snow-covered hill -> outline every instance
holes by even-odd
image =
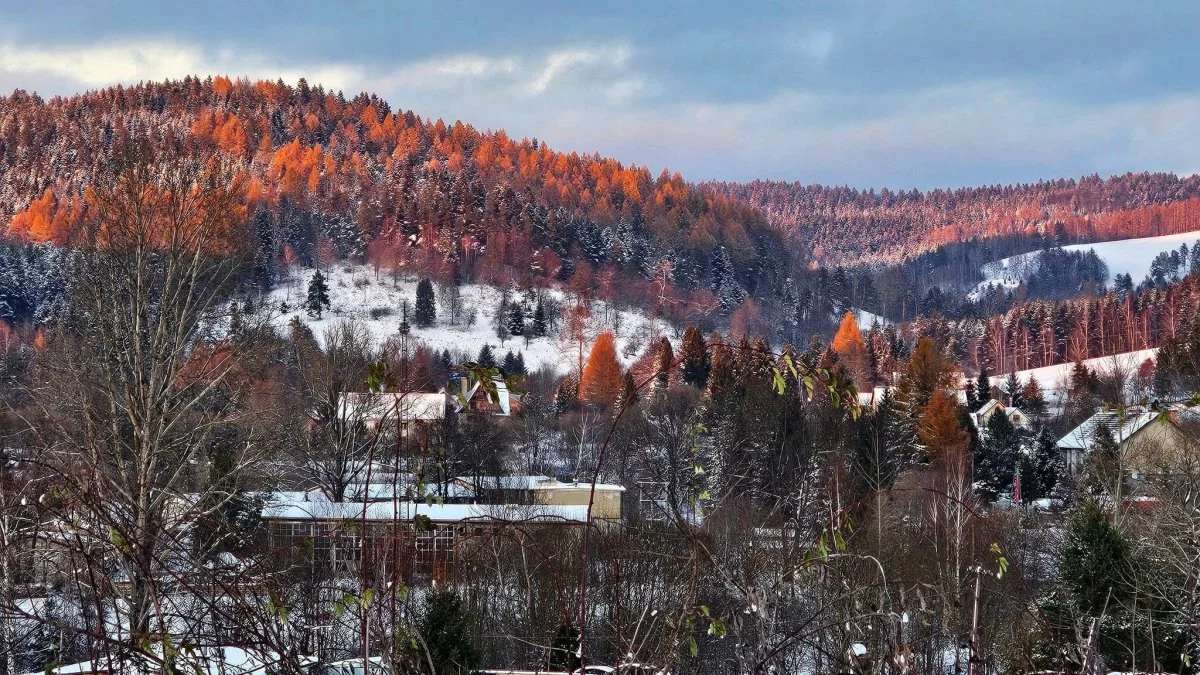
[[[1071,372],[1074,367],[1074,363],[1065,363],[1056,365],[1017,371],[1017,375],[1022,382],[1028,382],[1030,376],[1035,377],[1045,394],[1048,402],[1052,407],[1060,405],[1064,402],[1070,383]],[[1156,361],[1158,348],[1153,348],[1084,360],[1083,363],[1091,370],[1101,376],[1117,371],[1130,375],[1137,372],[1138,368],[1147,360]],[[1003,387],[1008,374],[1002,373],[990,377],[991,385]]]
[[[1081,252],[1093,249],[1108,267],[1110,282],[1117,274],[1129,274],[1135,283],[1140,283],[1149,273],[1152,261],[1160,253],[1179,249],[1181,244],[1187,244],[1190,249],[1200,240],[1200,231],[1165,236],[1109,241],[1091,244],[1081,244],[1062,247],[1066,251]],[[988,286],[998,286],[1014,288],[1035,271],[1041,251],[1035,251],[991,262],[982,266],[981,271],[985,278],[967,297],[972,300],[978,299]]]
[[[398,334],[402,317],[401,304],[407,299],[410,309],[411,336],[432,349],[460,350],[475,356],[484,344],[490,344],[498,359],[507,351],[522,352],[527,369],[548,368],[560,373],[571,371],[578,358],[578,346],[553,334],[527,341],[522,337],[510,337],[503,341],[498,337],[493,320],[501,301],[502,290],[486,285],[466,284],[459,287],[461,306],[459,320],[452,325],[442,289],[435,284],[435,294],[438,299],[437,320],[433,326],[424,329],[413,325],[412,307],[415,301],[417,279],[398,276],[363,265],[338,265],[321,270],[327,279],[331,308],[319,319],[311,318],[303,308],[309,283],[315,271],[311,269],[296,269],[271,292],[262,311],[268,311],[279,331],[285,331],[294,317],[311,327],[318,340],[322,340],[326,330],[339,321],[354,319],[366,327],[373,343],[377,345]],[[596,301],[591,308],[591,335],[607,328],[616,334],[618,354],[624,365],[632,363],[650,343],[664,335],[675,341],[675,330],[666,322],[650,318],[637,311],[620,310]],[[563,302],[563,293],[554,289],[545,291],[550,298]]]

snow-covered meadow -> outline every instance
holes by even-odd
[[[410,336],[433,350],[459,350],[476,355],[484,344],[490,344],[498,358],[508,351],[522,352],[527,369],[547,368],[562,374],[574,369],[578,356],[578,345],[553,331],[545,337],[527,339],[514,335],[502,341],[495,330],[494,318],[502,297],[502,289],[487,285],[464,284],[459,287],[461,305],[458,322],[451,323],[441,287],[435,283],[437,319],[432,327],[415,326],[412,312],[418,279],[363,265],[338,264],[321,270],[327,281],[331,306],[319,319],[310,317],[304,306],[314,269],[296,268],[270,293],[260,311],[270,312],[272,324],[284,332],[294,317],[308,325],[320,342],[328,329],[338,322],[351,319],[361,323],[368,331],[373,343],[378,345],[399,334],[404,300],[409,306]],[[626,367],[630,365],[651,342],[665,336],[676,342],[676,330],[667,322],[649,317],[636,310],[622,309],[598,301],[592,303],[589,334],[594,335],[604,329],[612,330],[617,339],[618,356]],[[566,298],[560,289],[543,290],[548,297],[565,304]]]
[[[1186,244],[1190,249],[1200,242],[1200,231],[1169,235],[1064,246],[1063,250],[1073,252],[1085,252],[1092,249],[1108,266],[1110,283],[1117,274],[1129,274],[1135,283],[1140,283],[1148,274],[1154,258],[1160,253],[1178,250],[1181,244]],[[990,262],[981,267],[981,272],[985,278],[967,297],[972,300],[978,299],[989,286],[1014,288],[1035,271],[1042,251],[1035,251]]]

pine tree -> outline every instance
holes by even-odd
[[[965,385],[964,389],[967,411],[974,412],[981,407],[976,391],[976,385],[974,380],[968,380]]]
[[[951,383],[952,366],[937,347],[932,338],[923,337],[918,342],[901,378],[901,390],[912,398],[917,407],[924,407],[931,399],[934,393],[948,388]]]
[[[631,407],[639,401],[639,396],[636,382],[631,371],[626,370],[622,378],[622,383],[620,392],[614,403],[614,408],[618,410],[624,407]]]
[[[1031,500],[1048,498],[1055,494],[1059,479],[1060,457],[1055,436],[1048,428],[1042,427],[1033,441],[1033,454],[1022,462],[1022,491],[1024,499]]]
[[[484,368],[496,367],[497,363],[490,344],[485,343],[481,348],[478,354],[477,363]]]
[[[859,353],[865,351],[865,346],[862,335],[854,315],[850,310],[843,315],[839,328],[830,344],[831,348],[843,357],[853,353]]]
[[[329,289],[325,278],[319,270],[317,270],[310,281],[308,288],[305,306],[308,314],[311,318],[320,319],[324,310],[330,309],[331,303],[328,293]]]
[[[525,332],[525,325],[524,314],[520,302],[509,302],[508,311],[507,326],[509,334],[513,336],[522,336]]]
[[[579,656],[579,631],[570,622],[565,622],[560,625],[551,647],[546,664],[546,670],[554,672],[574,672],[581,667],[582,662]]]
[[[980,450],[975,461],[975,480],[982,494],[990,501],[994,501],[998,495],[1006,492],[1012,488],[1021,442],[1019,433],[1003,410],[996,410],[988,419],[984,432],[981,436]]]
[[[426,672],[432,661],[433,673],[463,675],[473,672],[478,663],[478,655],[472,641],[472,621],[470,613],[453,590],[433,590],[426,596],[426,607],[418,625],[427,651],[427,659],[417,659],[421,672]]]
[[[544,306],[541,296],[539,294],[533,316],[533,324],[532,328],[534,337],[544,337],[547,333],[548,328]]]
[[[432,283],[429,279],[423,279],[417,284],[414,314],[414,322],[419,327],[430,327],[436,322],[436,305],[434,291]]]
[[[611,331],[604,331],[599,334],[594,342],[580,381],[580,394],[583,400],[596,405],[611,406],[621,390],[623,375],[616,353],[614,336]]]
[[[1021,410],[1033,418],[1038,419],[1042,417],[1046,412],[1047,405],[1044,394],[1035,376],[1031,374],[1029,379],[1022,389],[1020,406]]]
[[[1011,371],[1007,377],[1004,384],[1004,392],[1008,400],[1008,407],[1021,407],[1021,397],[1023,386],[1015,371]]]
[[[703,390],[708,382],[711,363],[711,356],[700,332],[697,327],[689,325],[683,335],[680,354],[680,374],[685,383]]]
[[[990,376],[986,365],[982,365],[976,379],[975,389],[977,398],[976,405],[970,412],[976,412],[992,398]]]
[[[501,367],[506,374],[515,374],[516,360],[514,353],[510,350],[508,350],[505,355],[502,362]]]
[[[1097,504],[1088,500],[1069,519],[1065,540],[1063,544],[1059,569],[1062,580],[1076,607],[1086,615],[1096,616],[1107,607],[1120,607],[1126,599],[1129,581],[1132,577],[1132,561],[1129,545]]]

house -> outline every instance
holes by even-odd
[[[412,580],[415,575],[440,577],[453,571],[458,560],[475,546],[493,539],[545,535],[561,540],[568,532],[580,530],[590,523],[602,528],[617,525],[611,520],[588,517],[587,505],[503,504],[443,504],[394,500],[374,502],[332,502],[320,498],[307,501],[274,501],[262,507],[261,518],[267,528],[271,550],[282,556],[292,555],[344,574],[358,574],[365,570],[385,577]]]
[[[520,396],[510,391],[504,380],[500,378],[494,379],[490,387],[485,387],[481,381],[475,381],[461,373],[456,372],[451,374],[448,390],[451,404],[456,412],[468,411],[489,413],[500,416],[508,416],[520,410]]]
[[[525,503],[567,506],[592,506],[591,514],[593,518],[609,521],[618,521],[622,518],[621,497],[626,489],[620,485],[597,482],[594,487],[590,481],[577,481],[565,482],[543,475],[524,475],[520,476],[469,476],[455,478],[451,483],[475,493],[482,503]]]
[[[267,499],[260,514],[267,527],[271,551],[303,553],[313,563],[319,563],[348,574],[366,565],[385,574],[411,578],[412,574],[441,575],[450,572],[465,550],[492,537],[555,532],[556,539],[589,525],[606,530],[620,526],[623,486],[599,483],[594,488],[590,482],[564,482],[545,476],[479,476],[454,478],[445,488],[457,504],[430,494],[418,500],[405,485],[356,485],[347,492],[358,500],[333,503],[318,492],[280,493]]]
[[[992,415],[1001,413],[1007,416],[1015,428],[1022,429],[1028,428],[1033,424],[1029,416],[1018,408],[1010,406],[1006,407],[995,399],[991,399],[977,411],[969,414],[970,421],[977,431],[983,431]]]
[[[448,396],[443,392],[430,393],[420,392],[385,392],[381,393],[365,392],[344,392],[338,397],[338,419],[355,422],[360,422],[367,428],[373,430],[383,425],[394,425],[398,423],[402,429],[407,429],[411,423],[435,423],[445,419],[448,406]]]
[[[857,395],[859,407],[876,409],[887,393],[893,387],[887,386],[875,386],[869,391],[859,391]]]
[[[1197,459],[1197,442],[1200,438],[1191,428],[1200,420],[1200,408],[1177,407],[1161,410],[1134,407],[1123,410],[1106,410],[1098,412],[1059,440],[1056,447],[1064,454],[1066,467],[1072,473],[1077,473],[1088,453],[1095,450],[1098,439],[1103,437],[1102,427],[1116,444],[1126,471],[1136,476],[1169,474],[1178,472]]]

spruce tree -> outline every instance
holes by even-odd
[[[980,448],[975,463],[975,480],[982,494],[990,501],[994,501],[998,495],[1008,491],[1012,487],[1021,441],[1020,435],[1003,410],[996,410],[988,419],[984,432],[981,436]]]
[[[1015,371],[1011,371],[1007,377],[1004,384],[1004,392],[1008,399],[1008,406],[1021,408],[1023,386]]]
[[[544,337],[547,333],[548,328],[547,325],[546,315],[542,299],[539,295],[535,308],[533,316],[533,324],[532,328],[534,337]]]
[[[1059,480],[1060,456],[1054,434],[1047,428],[1043,427],[1038,433],[1033,443],[1033,454],[1022,462],[1022,491],[1024,499],[1031,500],[1048,498],[1055,494]]]
[[[508,350],[503,359],[501,367],[505,373],[510,375],[515,373],[515,365],[516,359],[514,353],[510,350]]]
[[[507,326],[509,334],[513,336],[522,336],[525,332],[525,326],[524,313],[520,302],[510,302],[508,308]]]
[[[439,675],[447,674],[464,675],[473,672],[478,663],[478,655],[472,641],[472,621],[470,613],[453,590],[433,590],[427,595],[425,609],[419,621],[419,627],[427,652],[427,659],[417,659],[421,672],[427,672],[431,662],[435,673]]]
[[[324,310],[330,309],[331,303],[328,293],[329,289],[324,276],[318,269],[310,281],[308,288],[305,308],[310,317],[316,319],[320,319]]]
[[[436,305],[432,282],[427,279],[423,279],[417,284],[414,314],[413,320],[418,327],[429,327],[433,325],[436,319]]]
[[[1086,615],[1096,616],[1106,608],[1119,608],[1126,598],[1132,570],[1132,561],[1129,545],[1109,520],[1106,514],[1095,502],[1088,500],[1069,519],[1065,540],[1062,549],[1059,569],[1062,580],[1076,607]]]
[[[991,391],[990,376],[986,365],[982,365],[976,379],[975,389],[976,395],[976,405],[970,412],[976,412],[992,398]]]
[[[496,367],[497,363],[490,344],[485,343],[481,348],[478,354],[477,363],[484,368]]]

